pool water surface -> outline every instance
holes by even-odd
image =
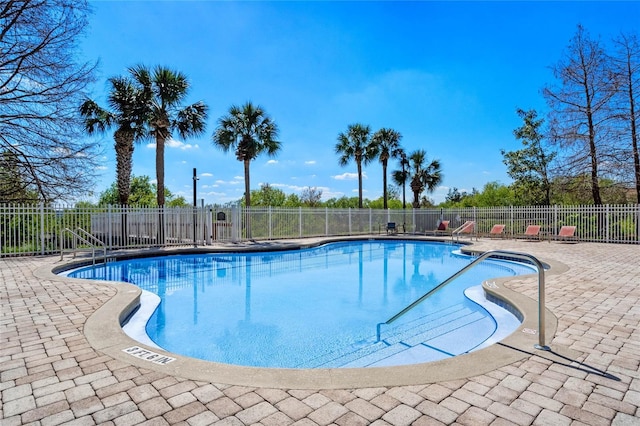
[[[392,325],[381,327],[380,341],[375,333],[377,326],[468,264],[473,259],[459,254],[457,245],[428,242],[394,240],[335,242],[310,249],[274,252],[177,255],[119,261],[69,272],[70,277],[130,282],[159,296],[160,302],[146,324],[146,332],[155,344],[171,352],[211,361],[248,366],[298,368],[360,367],[404,364],[442,359],[471,351],[490,339],[496,330],[496,320],[485,309],[465,296],[464,291],[490,278],[532,273],[531,267],[513,262],[486,261],[434,294]]]

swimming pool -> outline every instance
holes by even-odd
[[[469,263],[470,258],[455,253],[456,245],[411,241],[389,240],[333,243],[310,249],[265,253],[227,253],[171,256],[121,261],[73,271],[68,276],[131,282],[160,296],[160,304],[147,323],[146,331],[156,344],[169,351],[197,358],[237,365],[296,368],[381,366],[429,361],[453,356],[473,350],[491,337],[497,327],[495,321],[484,309],[464,296],[464,288],[477,285],[487,278],[529,273],[533,270],[521,264],[488,261],[436,293],[392,326],[383,327],[380,342],[376,337],[376,326]]]

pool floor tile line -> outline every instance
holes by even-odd
[[[472,246],[477,250],[500,249],[529,253],[543,260],[558,260],[569,268],[564,273],[547,275],[546,305],[558,319],[558,330],[548,338],[551,348],[561,345],[581,355],[562,363],[534,350],[521,360],[469,378],[403,386],[308,390],[223,384],[183,378],[179,373],[170,375],[112,357],[93,348],[82,333],[88,318],[116,294],[111,286],[38,276],[38,270],[60,264],[58,257],[0,258],[0,423],[4,425],[102,424],[127,425],[131,424],[309,425],[504,424],[591,424],[640,425],[640,245],[574,244],[481,239]],[[537,300],[535,277],[512,277],[505,286]]]

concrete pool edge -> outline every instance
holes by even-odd
[[[146,369],[198,381],[255,387],[301,389],[342,389],[385,386],[413,385],[460,379],[476,376],[534,355],[555,360],[561,360],[552,352],[576,359],[578,353],[555,346],[553,352],[537,351],[533,348],[538,336],[530,332],[537,329],[538,309],[536,301],[506,288],[504,284],[515,277],[493,279],[496,289],[483,286],[486,293],[507,302],[522,314],[523,322],[516,332],[494,345],[468,354],[429,363],[390,367],[319,369],[304,370],[248,367],[222,364],[185,357],[143,345],[127,336],[120,326],[122,319],[128,316],[137,306],[141,291],[138,287],[126,283],[114,284],[110,282],[74,279],[74,282],[86,285],[103,285],[115,290],[116,294],[90,316],[84,326],[84,334],[92,347],[120,361]],[[132,347],[138,347],[174,360],[168,363],[159,365],[123,351]],[[53,273],[76,265],[80,262],[70,262],[63,265],[45,268],[37,273],[43,278],[58,280],[72,280]],[[550,342],[557,329],[557,318],[547,309],[546,333]],[[296,244],[286,243],[281,249],[304,248],[346,239],[326,239],[314,243]],[[546,261],[551,267],[548,273],[557,274],[565,272],[568,268],[559,262]],[[153,254],[194,253],[193,249],[157,252]],[[234,251],[254,251],[255,247],[232,247]],[[472,247],[466,247],[464,251],[473,252]],[[271,243],[268,249],[273,250],[275,245]],[[202,251],[221,251],[217,248]]]

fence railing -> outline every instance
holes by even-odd
[[[487,234],[494,224],[506,224],[505,236],[514,238],[523,233],[529,224],[541,225],[542,232],[549,235],[557,234],[562,225],[576,226],[576,234],[581,241],[640,244],[640,204],[627,205],[518,207],[468,208],[446,209],[442,208],[394,210],[306,208],[253,208],[206,206],[202,207],[156,208],[109,206],[105,207],[76,207],[33,205],[0,205],[0,256],[29,255],[41,255],[59,253],[61,247],[70,246],[68,241],[60,241],[62,229],[84,229],[104,243],[108,250],[152,247],[208,245],[222,241],[262,240],[329,236],[360,235],[385,233],[387,222],[396,222],[400,232],[419,234],[435,230],[441,220],[450,220],[450,227],[454,228],[468,220],[473,220],[480,235]]]

